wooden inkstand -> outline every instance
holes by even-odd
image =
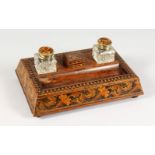
[[[53,54],[53,49],[48,47],[44,47],[40,48],[39,53],[33,58],[29,58],[21,59],[17,67],[16,71],[17,75],[26,97],[29,104],[31,110],[34,116],[41,116],[54,113],[78,108],[97,104],[132,97],[136,97],[143,94],[143,91],[138,77],[120,56],[116,51],[114,51],[111,45],[111,41],[107,38],[101,38],[98,42],[93,48],[76,51],[67,52],[65,53]]]

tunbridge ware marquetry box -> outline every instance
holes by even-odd
[[[118,54],[116,52],[115,60],[114,62],[103,64],[96,64],[92,57],[92,49],[85,49],[83,50],[56,54],[55,57],[57,61],[57,72],[53,73],[45,74],[37,74],[34,64],[34,58],[29,58],[21,59],[16,70],[17,75],[26,97],[29,104],[31,110],[34,116],[41,116],[67,110],[88,106],[111,101],[127,98],[136,97],[143,94],[143,91],[138,77]]]

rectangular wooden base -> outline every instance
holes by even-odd
[[[58,112],[87,106],[121,99],[133,97],[136,97],[143,94],[143,91],[138,77],[118,54],[116,52],[116,60],[113,64],[96,65],[92,59],[91,60],[92,49],[87,49],[78,51],[71,52],[67,52],[67,56],[65,53],[56,54],[56,58],[58,62],[57,66],[59,70],[55,73],[42,75],[38,75],[35,69],[34,64],[34,59],[32,58],[21,59],[16,70],[17,75],[26,97],[29,104],[31,110],[34,116],[41,116]],[[73,64],[71,67],[64,66],[66,65],[62,63],[63,58],[68,59],[68,55],[70,54],[74,56],[74,53],[76,56],[78,52],[79,53],[84,56],[81,57],[87,56],[88,60],[83,61],[84,66],[81,66],[81,69],[75,68]],[[115,67],[106,68],[110,65]],[[66,63],[67,65],[73,63],[72,62]],[[79,62],[83,60],[79,58]]]

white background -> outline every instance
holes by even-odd
[[[155,60],[154,62],[155,54],[155,47],[154,43],[155,37],[155,30],[0,30],[0,40],[1,44],[0,49],[4,54],[0,57],[0,85],[1,85],[0,89],[1,93],[0,96],[1,100],[0,107],[0,124],[25,125],[150,125],[155,124],[155,84]],[[130,98],[130,99],[113,102],[71,111],[64,112],[39,118],[33,117],[30,111],[26,100],[22,90],[15,73],[15,68],[17,67],[20,58],[32,57],[41,45],[47,45],[52,47],[55,49],[56,53],[93,47],[92,46],[96,43],[97,39],[102,36],[106,36],[112,39],[114,47],[126,61],[141,79],[141,83],[145,94],[135,99]]]
[[[155,29],[155,22],[154,18],[155,12],[154,5],[155,7],[155,0],[149,0],[96,0],[86,1],[80,0],[24,0],[0,0],[0,28],[31,29],[39,29],[37,28],[45,29],[49,28],[50,29],[91,29],[110,29],[108,28],[117,29]],[[39,155],[46,154],[53,154],[58,155],[63,154],[72,155],[87,154],[92,155],[97,154],[102,155],[104,154],[109,155],[124,155],[139,154],[144,155],[148,154],[153,155],[155,154],[154,143],[155,145],[155,126],[136,126],[138,125],[130,126],[87,126],[74,127],[68,126],[56,126],[58,127],[50,126],[46,126],[41,125],[36,127],[32,126],[27,127],[25,126],[0,127],[0,154],[4,154],[8,155],[13,154],[20,155],[35,154]],[[136,63],[137,59],[133,59],[131,54],[125,56],[125,50],[120,50],[123,47],[122,40],[118,48],[118,39],[115,41],[113,37],[112,38],[116,48],[126,59],[129,64],[129,58],[135,62],[130,64],[135,71],[140,76],[146,96],[149,91],[152,95],[148,95],[147,99],[144,104],[153,104],[153,87],[152,88],[153,78],[153,63],[147,59],[147,68],[145,68],[146,74],[141,75],[140,71],[145,66],[138,63],[140,69],[137,71]],[[150,46],[154,46],[154,40],[143,37],[145,40],[149,39],[153,44],[139,44],[148,48]],[[15,62],[16,64],[22,52],[16,57],[16,59],[12,64],[12,66],[16,67]],[[37,49],[40,44],[35,47],[33,46],[27,52],[31,52],[30,55],[33,53],[32,48]],[[9,102],[2,102],[4,98],[1,98],[0,104],[5,104]],[[148,79],[145,84],[143,79],[144,75]],[[5,55],[3,51],[0,51],[1,56]],[[14,121],[10,121],[10,125],[14,125]],[[150,110],[150,107],[145,109],[145,112]],[[143,121],[145,121],[148,115],[145,115]],[[32,118],[29,112],[29,120],[33,119]],[[9,120],[10,119],[13,113],[9,114]],[[0,94],[4,94],[4,89],[0,93]],[[151,109],[151,115],[155,109]],[[54,44],[54,48],[60,48],[60,46],[56,47]],[[27,115],[29,111],[23,112]],[[154,119],[153,114],[151,118],[150,120]],[[97,38],[92,38],[94,42]],[[5,48],[9,48],[9,44],[5,47]],[[133,53],[133,48],[129,51]],[[151,61],[155,59],[151,56]],[[27,104],[22,102],[22,106]],[[9,123],[3,122],[3,125]],[[126,50],[130,49],[125,46]],[[147,87],[151,82],[151,86]],[[0,87],[4,87],[3,83]],[[23,102],[24,95],[23,94],[22,100]],[[23,115],[20,109],[20,114]],[[7,113],[5,120],[8,116]],[[53,43],[49,43],[53,46]],[[69,44],[69,50],[71,47]],[[23,56],[29,56],[27,54]],[[118,104],[123,104],[119,102]],[[3,109],[1,111],[2,114]]]

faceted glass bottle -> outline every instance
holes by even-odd
[[[40,48],[38,53],[35,53],[34,58],[35,67],[37,71],[38,74],[44,74],[52,72],[56,72],[57,70],[56,66],[57,62],[54,56],[54,52],[52,48],[48,47],[42,47]]]
[[[98,64],[105,63],[113,62],[115,59],[115,51],[113,47],[111,45],[112,43],[110,39],[106,38],[101,38],[98,40],[98,44],[95,44],[93,47],[92,55],[95,60]]]

